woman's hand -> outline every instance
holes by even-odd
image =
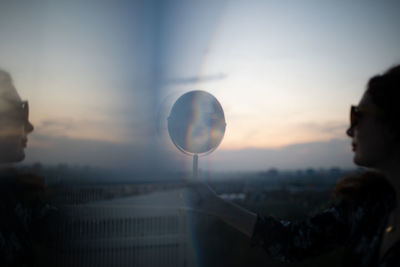
[[[185,203],[188,207],[188,208],[192,209],[196,211],[218,215],[218,210],[219,204],[223,201],[209,185],[203,182],[188,182],[184,190],[183,196]]]
[[[215,216],[234,227],[249,237],[251,237],[253,232],[254,226],[257,220],[257,214],[247,210],[229,201],[226,201],[219,197],[209,185],[203,182],[188,182],[183,194],[186,205],[195,211],[202,212]]]

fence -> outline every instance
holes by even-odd
[[[99,205],[71,205],[62,208],[61,213],[66,217],[59,229],[59,238],[63,244],[60,250],[61,254],[59,258],[60,266],[133,266],[142,267],[162,266],[168,267],[193,266],[193,260],[187,226],[186,212],[177,208],[165,207],[147,207],[123,206],[117,205],[113,206]]]

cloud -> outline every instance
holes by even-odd
[[[165,82],[168,84],[189,84],[205,82],[216,81],[222,80],[227,78],[227,75],[223,73],[221,73],[219,74],[214,75],[198,76],[189,77],[183,78],[169,79]]]
[[[117,143],[138,142],[146,143],[153,132],[151,130],[152,124],[140,119],[133,118],[129,121],[125,121],[116,119],[111,120],[107,118],[103,119],[99,118],[93,119],[77,119],[65,117],[63,118],[52,118],[44,120],[35,125],[35,131],[31,136],[39,135],[53,137],[62,137],[74,139],[78,139],[97,140]]]
[[[329,133],[333,135],[335,135],[339,132],[342,137],[345,132],[345,129],[349,126],[348,123],[344,123],[343,121],[328,121],[326,122],[320,123],[312,122],[308,122],[300,123],[298,126],[301,128],[305,128],[310,130],[311,131],[319,132],[324,133]]]
[[[78,128],[77,127],[77,122],[72,119],[61,119],[63,120],[55,119],[46,119],[39,124],[37,128],[41,130],[41,131],[50,132],[55,132],[55,133],[68,131],[69,130]]]
[[[306,168],[310,167],[317,168],[329,168],[333,167],[352,168],[355,166],[352,160],[352,153],[349,139],[332,139],[328,141],[312,142],[294,144],[275,149],[264,149],[252,148],[232,150],[217,150],[207,158],[200,158],[200,166],[207,169],[229,171],[248,171],[265,170],[270,168],[291,169]]]
[[[346,137],[347,124],[341,121],[328,121],[324,122],[306,121],[287,122],[284,120],[273,118],[274,122],[269,123],[268,119],[259,119],[248,116],[236,117],[234,120],[228,117],[227,121],[227,132],[224,140],[221,146],[225,149],[252,147],[275,148],[281,148],[293,144],[313,142],[326,141],[333,139],[341,139]]]
[[[41,162],[45,164],[55,164],[64,163],[74,165],[88,165],[117,170],[124,172],[145,172],[150,173],[163,171],[164,170],[173,169],[175,162],[172,156],[166,156],[162,150],[156,147],[156,144],[118,143],[100,140],[77,139],[70,138],[63,136],[51,136],[42,134],[38,134],[31,138],[33,142],[47,145],[35,146],[30,146],[29,142],[26,151],[26,156],[25,163]]]
[[[53,164],[66,163],[72,165],[88,165],[117,170],[128,174],[137,172],[146,173],[162,173],[166,172],[188,170],[188,166],[191,166],[191,157],[182,154],[178,151],[173,149],[167,150],[156,142],[149,144],[135,144],[129,143],[123,144],[97,140],[73,139],[65,137],[57,137],[42,135],[36,135],[34,141],[49,144],[45,146],[28,146],[26,153],[26,163],[41,162],[45,164]],[[275,149],[263,149],[251,148],[231,150],[218,149],[209,155],[199,158],[199,168],[204,170],[219,171],[256,171],[274,168],[285,169],[326,168],[336,167],[347,168],[354,168],[349,139],[333,139],[325,142],[312,142],[290,145]]]

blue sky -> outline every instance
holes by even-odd
[[[0,3],[0,67],[9,71],[22,98],[30,101],[31,119],[36,127],[29,139],[26,162],[41,161],[47,163],[67,162],[133,169],[158,164],[166,168],[189,168],[191,162],[174,148],[166,133],[166,118],[173,103],[181,94],[193,90],[206,90],[216,96],[224,108],[227,125],[225,137],[217,151],[200,161],[201,167],[210,170],[244,168],[260,169],[278,166],[282,168],[337,165],[345,167],[352,166],[350,147],[344,133],[347,126],[349,106],[358,102],[368,78],[400,62],[399,42],[400,5],[398,1],[239,1],[94,1],[2,1]],[[248,149],[294,154],[288,147],[301,145],[303,153],[311,153],[316,142],[321,148],[307,161],[273,161],[265,154],[241,158]],[[344,144],[342,150],[322,161],[324,153],[332,153],[330,144],[337,141]],[[114,157],[99,156],[115,149]],[[83,144],[91,144],[89,151]]]

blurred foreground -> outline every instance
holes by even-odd
[[[149,180],[135,178],[131,181],[96,182],[94,177],[88,178],[88,173],[94,174],[93,170],[74,168],[70,169],[33,166],[24,168],[39,172],[48,182],[54,204],[63,218],[59,223],[57,260],[60,266],[219,266],[289,266],[289,265],[271,260],[261,248],[252,248],[249,239],[234,229],[213,217],[186,209],[184,201],[181,196],[184,186],[182,179],[173,179],[174,173],[171,179]],[[322,170],[308,170],[281,172],[277,170],[255,173],[233,173],[217,174],[209,177],[211,186],[223,197],[260,214],[269,214],[281,219],[300,220],[321,210],[329,204],[331,191],[338,180],[349,172],[338,169]],[[336,266],[340,264],[341,248],[319,257],[290,265],[290,266]]]

